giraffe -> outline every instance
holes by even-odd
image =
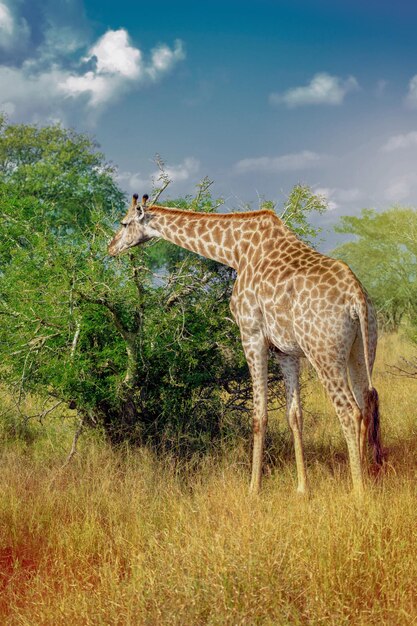
[[[383,454],[380,440],[378,396],[371,379],[377,340],[376,318],[369,298],[358,280],[346,264],[323,255],[304,243],[270,210],[223,214],[205,214],[147,203],[147,194],[138,204],[138,194],[134,194],[129,210],[121,223],[122,227],[109,244],[108,251],[111,256],[116,256],[132,247],[158,237],[234,268],[238,273],[229,306],[240,330],[242,344],[253,383],[253,436],[251,492],[258,493],[261,483],[263,449],[268,417],[267,404],[267,379],[268,355],[271,350],[280,364],[286,389],[287,419],[293,438],[298,481],[297,490],[301,495],[308,491],[302,439],[303,420],[300,399],[300,357],[306,357],[315,369],[333,404],[346,440],[354,492],[361,494],[363,490],[363,467],[367,439],[372,447],[376,466],[382,466]]]

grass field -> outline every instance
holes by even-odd
[[[385,475],[375,484],[370,478],[364,502],[358,503],[351,495],[346,453],[339,426],[321,387],[314,378],[305,384],[305,446],[312,497],[305,500],[295,494],[296,477],[288,430],[282,413],[272,414],[263,493],[257,498],[248,497],[249,467],[246,444],[191,465],[182,465],[170,458],[156,459],[148,450],[115,452],[92,434],[81,439],[78,453],[66,468],[60,469],[71,444],[67,422],[50,424],[33,443],[4,444],[0,451],[0,624],[44,625],[77,624],[234,624],[268,624],[401,625],[417,623],[417,463],[417,380],[394,377],[387,372],[387,364],[397,363],[400,355],[412,355],[412,349],[401,336],[386,336],[381,339],[374,382],[380,393],[384,444],[390,452]]]

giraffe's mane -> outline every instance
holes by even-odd
[[[279,220],[279,219],[275,212],[269,209],[264,209],[252,211],[246,211],[231,213],[204,213],[176,208],[157,205],[153,205],[146,208],[146,212],[163,214],[166,213],[174,213],[177,215],[181,215],[185,217],[191,217],[203,220],[210,219],[232,220],[257,218],[264,216],[269,216]]]

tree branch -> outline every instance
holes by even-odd
[[[77,451],[77,444],[85,425],[84,417],[82,417],[79,422],[80,423],[75,431],[70,451],[64,463],[60,469],[63,470],[68,466],[72,459],[75,455]]]

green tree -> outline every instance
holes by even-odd
[[[108,210],[120,206],[125,198],[113,180],[115,168],[105,160],[103,153],[98,150],[98,145],[91,137],[57,125],[42,127],[26,125],[8,125],[4,117],[0,115],[0,183],[3,194],[16,201],[30,198],[34,204],[33,211],[27,202],[27,217],[31,219],[33,227],[40,231],[47,227],[54,230],[63,229],[68,235],[91,223],[91,211],[96,205]]]
[[[181,451],[203,450],[211,440],[242,427],[241,413],[248,410],[251,387],[237,328],[230,318],[229,303],[234,277],[233,270],[162,241],[144,245],[117,259],[107,257],[107,246],[118,214],[123,211],[124,198],[113,179],[113,170],[92,140],[57,126],[44,128],[7,125],[3,122],[0,135],[0,209],[2,224],[0,236],[0,373],[3,381],[14,390],[17,403],[28,392],[76,407],[85,424],[101,424],[112,441],[148,441]],[[321,200],[304,187],[296,187],[284,211],[303,237],[315,235],[306,222],[310,210],[324,208]],[[211,197],[209,180],[200,184],[196,196],[179,199],[172,204],[193,210],[207,212],[217,210],[219,203]],[[271,366],[271,383],[279,380],[276,365]]]
[[[317,242],[317,238],[321,230],[310,223],[311,213],[323,214],[327,209],[327,203],[325,198],[320,195],[314,194],[309,186],[302,184],[297,184],[292,189],[290,193],[283,203],[282,209],[279,208],[276,203],[269,201],[264,201],[261,208],[267,208],[276,211],[281,218],[286,224],[290,228],[306,243],[313,246]]]
[[[336,256],[347,262],[363,283],[375,304],[382,324],[389,328],[396,328],[405,314],[416,324],[417,318],[417,212],[411,208],[395,207],[382,213],[372,210],[363,210],[360,217],[348,216],[342,217],[340,223],[336,228],[337,232],[355,236],[354,240],[339,246],[334,252]]]
[[[232,280],[232,270],[189,254],[175,256],[177,248],[168,257],[168,265],[163,264],[165,242],[145,248],[139,248],[117,260],[108,259],[106,249],[115,219],[98,208],[91,215],[91,226],[84,228],[75,246],[71,238],[49,230],[42,232],[16,225],[25,224],[24,205],[20,214],[13,204],[13,219],[5,220],[1,238],[2,247],[12,251],[11,257],[3,264],[0,294],[0,314],[4,322],[0,329],[0,349],[3,358],[2,379],[14,389],[18,402],[28,390],[77,408],[85,423],[103,425],[112,441],[150,441],[183,450],[200,449],[215,437],[225,432],[226,410],[244,410],[250,385],[236,327],[227,319]]]

